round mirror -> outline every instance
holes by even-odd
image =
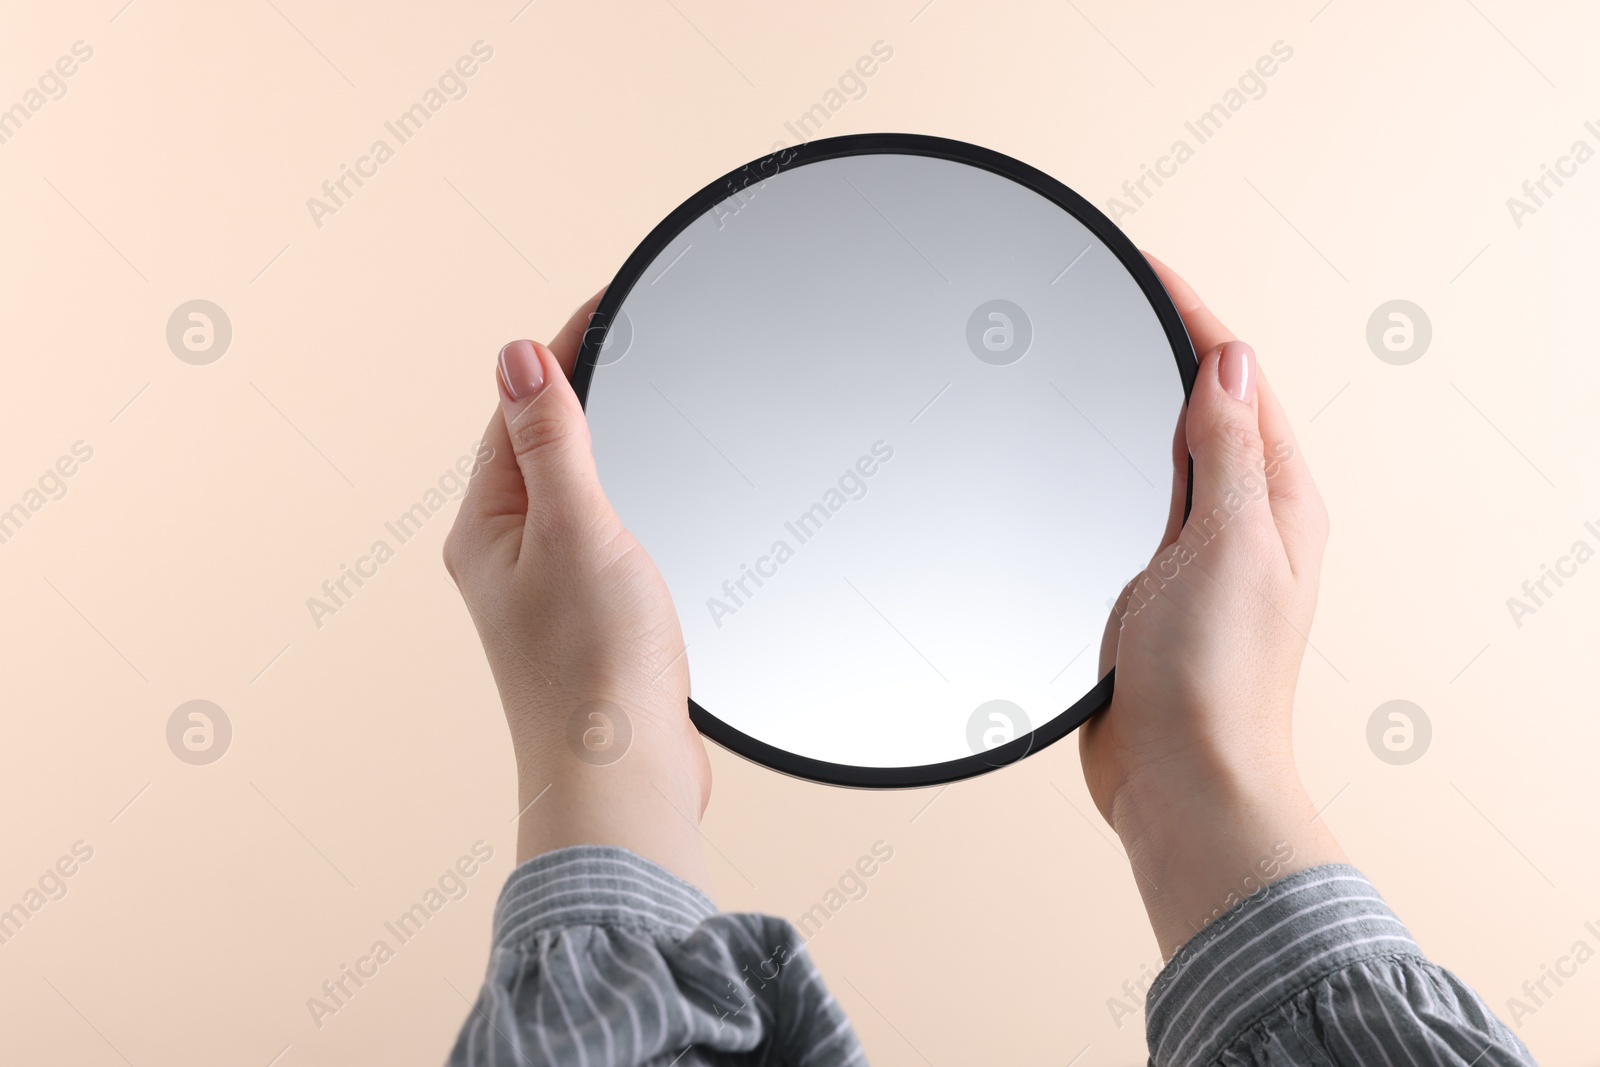
[[[953,781],[1014,761],[1064,736],[1109,701],[1113,679],[1099,670],[1099,650],[1116,598],[1158,547],[1171,506],[1173,434],[1195,372],[1195,356],[1173,305],[1141,255],[1107,218],[1059,182],[1013,158],[959,142],[912,135],[864,135],[816,141],[760,159],[699,191],[661,223],[626,262],[593,315],[574,381],[586,405],[601,482],[619,514],[659,565],[679,611],[692,678],[691,715],[702,732],[727,748],[783,772],[846,786],[911,786]]]

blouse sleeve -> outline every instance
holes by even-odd
[[[721,914],[702,892],[657,865],[621,848],[585,846],[544,854],[516,868],[498,898],[487,978],[450,1055],[450,1067],[511,1067],[515,1065],[600,1065],[785,1064],[826,1067],[865,1062],[856,1034],[823,983],[795,928],[785,920],[753,914]]]
[[[1526,1048],[1465,983],[1425,958],[1405,927],[1357,869],[1342,865],[1311,868],[1274,884],[1227,913],[1181,948],[1152,985],[1147,1001],[1147,1036],[1152,1064],[1162,1067],[1258,1067],[1315,1064],[1357,1064],[1381,1067],[1524,1067],[1535,1063]]]

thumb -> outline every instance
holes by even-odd
[[[530,533],[588,515],[595,506],[606,507],[594,463],[587,421],[581,405],[555,355],[542,343],[518,339],[504,346],[499,357],[499,381],[502,419],[525,485],[528,504],[527,529]]]
[[[1188,524],[1209,537],[1215,535],[1217,527],[1239,515],[1247,502],[1266,499],[1265,458],[1256,393],[1257,365],[1253,349],[1241,341],[1229,340],[1208,353],[1201,362],[1188,406],[1185,434],[1194,463],[1193,505]]]

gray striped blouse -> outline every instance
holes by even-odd
[[[722,914],[702,892],[650,862],[617,847],[584,846],[539,856],[514,870],[497,904],[488,977],[448,1059],[452,1067],[511,1067],[727,1064],[826,1067],[866,1062],[850,1023],[826,989],[794,926],[782,919],[750,914]],[[1496,1067],[1534,1063],[1522,1043],[1454,976],[1429,962],[1368,881],[1351,867],[1327,866],[1300,872],[1262,891],[1207,927],[1171,959],[1147,994],[1147,1033],[1152,1065],[1266,1065],[1355,1064],[1394,1067]]]

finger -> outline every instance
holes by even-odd
[[[1119,644],[1121,621],[1121,616],[1118,609],[1112,609],[1103,628],[1098,656],[1098,678],[1103,678],[1115,665]]]
[[[1135,589],[1143,573],[1128,582],[1119,594],[1110,612],[1102,631],[1098,655],[1098,671],[1097,678],[1103,678],[1115,666],[1120,640],[1120,632]]]
[[[518,466],[502,413],[498,406],[491,416],[480,443],[478,468],[470,482],[463,508],[483,518],[510,516],[520,523],[528,508],[525,484]]]
[[[1190,400],[1185,432],[1194,465],[1193,508],[1186,527],[1200,541],[1209,541],[1226,525],[1241,523],[1272,523],[1271,509],[1254,505],[1268,495],[1264,470],[1264,455],[1259,416],[1256,358],[1250,346],[1235,339],[1207,352],[1201,361]]]
[[[1220,506],[1225,508],[1231,492],[1235,504],[1240,496],[1260,489],[1270,441],[1264,443],[1259,368],[1252,348],[1239,342],[1182,277],[1150,253],[1144,253],[1180,314],[1201,363],[1184,428],[1195,463],[1192,522],[1203,523]],[[1225,371],[1229,385],[1238,387],[1241,400],[1229,394],[1218,376],[1219,369]]]
[[[1327,512],[1306,461],[1301,453],[1288,418],[1264,374],[1258,380],[1258,406],[1265,453],[1265,472],[1271,509],[1280,532],[1291,567],[1297,575],[1308,570],[1314,574],[1319,569],[1327,534]]]
[[[1168,520],[1157,553],[1175,543],[1185,521],[1185,506],[1187,499],[1189,454],[1185,431],[1187,403],[1180,410],[1175,427],[1172,444],[1172,454],[1173,470]]]
[[[1272,389],[1258,369],[1256,403],[1273,518],[1284,534],[1285,551],[1289,554],[1291,567],[1298,573],[1305,567],[1319,565],[1326,536],[1326,510],[1299,449],[1286,416]],[[1197,352],[1203,353],[1234,339],[1232,332],[1208,309],[1191,286],[1174,271],[1151,254],[1145,254],[1182,317]]]
[[[1185,505],[1187,497],[1189,457],[1185,428],[1187,406],[1181,412],[1174,432],[1172,447],[1173,471],[1168,521],[1159,546],[1151,558],[1150,564],[1124,586],[1113,605],[1102,633],[1099,655],[1100,678],[1115,665],[1121,629],[1128,615],[1137,613],[1147,600],[1151,589],[1150,572],[1169,551],[1181,534],[1185,524]]]
[[[477,446],[476,463],[455,522],[446,541],[444,552],[447,570],[458,580],[458,570],[489,553],[504,550],[514,560],[527,507],[525,485],[505,428],[505,420],[497,406]]]
[[[1152,254],[1144,252],[1145,257],[1152,267],[1179,313],[1198,359],[1236,339],[1234,335],[1204,303],[1195,291],[1181,276]],[[1180,419],[1174,442],[1174,477],[1173,508],[1179,517],[1175,525],[1170,514],[1167,533],[1162,542],[1163,550],[1174,541],[1183,526],[1183,506],[1188,501],[1189,449],[1187,434],[1193,403],[1192,397]],[[1208,407],[1207,416],[1215,415],[1215,411]]]
[[[1172,447],[1173,472],[1168,521],[1159,546],[1151,558],[1152,567],[1178,539],[1185,522],[1185,505],[1187,497],[1189,454],[1185,436],[1186,407],[1180,413],[1174,432]],[[1115,665],[1121,627],[1127,615],[1143,603],[1140,587],[1148,588],[1146,581],[1150,568],[1148,567],[1125,585],[1115,602],[1103,630],[1099,654],[1100,678]]]
[[[524,539],[556,526],[585,521],[597,508],[610,509],[599,486],[585,414],[552,349],[536,342],[520,340],[509,343],[501,350],[498,375],[501,397],[501,411],[510,445],[523,480],[528,505]]]
[[[471,481],[452,535],[464,552],[447,550],[447,560],[472,558],[494,544],[520,545],[520,535],[526,525],[528,510],[528,480],[519,454],[513,443],[511,427],[531,411],[531,399],[543,391],[544,380],[541,372],[537,389],[526,375],[519,381],[528,395],[516,403],[518,413],[509,420],[506,414],[507,398],[504,351],[497,374],[502,402],[493,415],[480,444],[480,463]],[[561,372],[562,381],[570,377],[594,311],[604,293],[604,287],[575,311],[548,348]],[[525,439],[535,431],[521,430]],[[531,366],[543,366],[536,359]]]
[[[1192,287],[1178,274],[1152,255],[1144,253],[1176,308],[1180,314],[1197,356],[1235,339],[1235,335],[1210,311]]]
[[[564,375],[570,379],[575,367],[577,358],[584,336],[588,329],[594,312],[606,290],[603,288],[576,310],[549,345],[550,350],[554,353]]]

